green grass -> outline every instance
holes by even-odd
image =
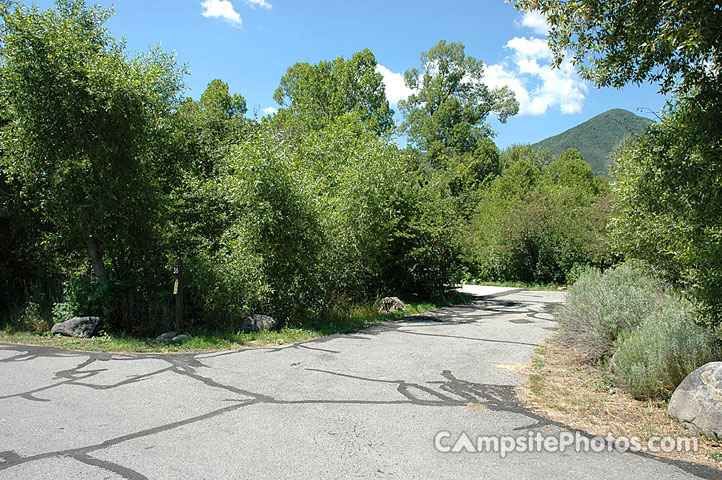
[[[333,334],[355,331],[373,324],[394,320],[405,316],[421,314],[447,305],[467,303],[471,301],[471,297],[463,294],[455,294],[448,297],[447,301],[434,303],[430,302],[415,303],[406,302],[407,311],[388,314],[379,314],[377,303],[355,304],[345,308],[340,308],[315,321],[297,328],[285,327],[277,331],[250,333],[189,332],[193,335],[190,340],[177,344],[161,344],[153,338],[138,338],[127,335],[107,333],[91,338],[73,338],[13,329],[9,327],[0,330],[0,342],[45,346],[84,351],[144,353],[193,353],[231,350],[298,343]]]
[[[541,357],[534,357],[532,360],[532,367],[536,369],[542,369],[546,366],[544,359]]]
[[[539,395],[542,391],[544,386],[544,382],[542,377],[538,375],[531,375],[528,380],[530,389],[533,393]]]

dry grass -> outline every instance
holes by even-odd
[[[566,345],[562,345],[558,339],[552,338],[537,348],[530,364],[521,371],[526,380],[517,390],[517,395],[522,403],[536,412],[552,420],[595,435],[605,436],[609,433],[616,437],[638,437],[646,441],[655,436],[687,437],[696,436],[667,415],[666,401],[654,400],[639,401],[613,386],[600,370],[581,362],[581,353]],[[699,450],[695,452],[677,452],[656,454],[671,459],[703,464],[722,469],[722,443],[699,435]]]

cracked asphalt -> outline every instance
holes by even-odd
[[[448,445],[465,432],[471,439],[484,435],[554,435],[571,430],[538,416],[515,401],[514,387],[522,380],[513,367],[527,363],[535,346],[557,328],[552,312],[563,300],[563,293],[469,286],[464,289],[477,296],[475,302],[379,325],[357,332],[273,348],[190,355],[88,353],[0,343],[0,479],[74,478],[85,479],[267,478],[271,479],[420,478],[721,478],[720,472],[704,466],[659,459],[648,455],[615,452],[593,453],[511,453],[502,459],[498,453],[441,453],[433,446],[437,432],[449,431]]]

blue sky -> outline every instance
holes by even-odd
[[[316,62],[343,56],[347,58],[363,48],[370,48],[375,54],[387,84],[387,94],[394,108],[397,100],[407,93],[400,76],[407,69],[419,65],[419,55],[442,39],[465,43],[467,54],[484,61],[487,66],[487,83],[493,86],[510,85],[521,102],[521,112],[503,125],[491,120],[498,135],[495,140],[501,148],[514,143],[532,143],[565,130],[611,108],[624,108],[640,115],[651,117],[664,105],[664,98],[657,94],[654,86],[599,90],[580,80],[570,65],[554,71],[549,66],[549,52],[545,45],[545,20],[537,15],[524,15],[502,0],[325,0],[118,0],[114,3],[103,0],[96,3],[115,6],[115,16],[108,25],[115,36],[125,36],[130,51],[145,50],[160,43],[164,49],[177,52],[178,62],[188,64],[187,94],[197,99],[210,81],[218,77],[228,83],[232,91],[246,97],[251,113],[255,108],[262,114],[277,106],[271,97],[286,69],[295,62]],[[43,0],[36,3],[42,8],[52,7],[53,1]]]

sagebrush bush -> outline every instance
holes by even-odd
[[[558,311],[557,317],[560,324],[560,334],[563,339],[584,350],[584,360],[590,363],[596,363],[612,355],[615,342],[623,332],[633,330],[661,306],[664,296],[663,285],[630,265],[620,265],[603,273],[591,267],[584,271],[569,289],[565,303]]]
[[[713,334],[709,328],[696,324],[693,310],[688,302],[667,295],[661,307],[654,311],[635,329],[624,333],[619,337],[610,366],[614,380],[636,398],[668,397],[688,374],[706,363],[722,358],[722,351]]]

